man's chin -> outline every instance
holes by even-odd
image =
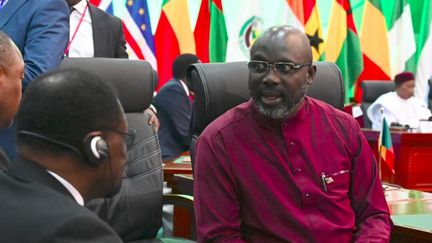
[[[259,112],[263,115],[269,118],[274,119],[281,119],[287,116],[289,113],[287,110],[287,109],[288,108],[281,104],[275,105],[277,104],[269,105],[261,101],[255,103],[257,107]]]

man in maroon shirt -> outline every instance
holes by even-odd
[[[313,64],[309,40],[302,31],[288,26],[281,26],[268,29],[252,46],[249,66],[249,85],[252,99],[227,112],[207,127],[198,140],[196,158],[194,193],[199,242],[233,242],[388,242],[392,225],[373,154],[357,123],[351,116],[305,94],[315,75],[316,68]]]

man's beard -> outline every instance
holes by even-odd
[[[259,112],[265,116],[274,119],[280,119],[284,118],[297,109],[300,103],[305,96],[308,89],[308,85],[304,84],[299,90],[291,95],[284,92],[282,97],[282,101],[279,105],[272,107],[267,105],[263,103],[261,98],[262,94],[262,90],[260,90],[260,87],[252,88],[250,89],[250,93],[253,100]]]

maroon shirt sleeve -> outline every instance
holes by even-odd
[[[197,161],[194,171],[194,199],[195,211],[199,242],[215,241],[216,242],[247,242],[242,239],[240,226],[241,222],[239,202],[233,173],[228,165],[222,138],[218,136],[211,138],[211,136],[201,136],[197,143],[197,152],[195,161]]]
[[[388,206],[385,199],[381,182],[379,178],[377,163],[370,148],[370,147],[359,126],[357,125],[353,133],[356,137],[358,146],[357,155],[353,161],[353,170],[351,192],[351,203],[356,215],[356,220],[357,230],[354,236],[354,242],[389,242],[392,223],[389,214]]]

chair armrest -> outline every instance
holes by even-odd
[[[183,207],[189,209],[193,214],[193,196],[182,194],[164,194],[163,197],[163,204],[166,205],[171,205]]]
[[[173,235],[175,237],[181,237],[193,240],[196,240],[196,227],[194,211],[193,202],[193,196],[181,194],[163,194],[163,205],[174,205]]]

